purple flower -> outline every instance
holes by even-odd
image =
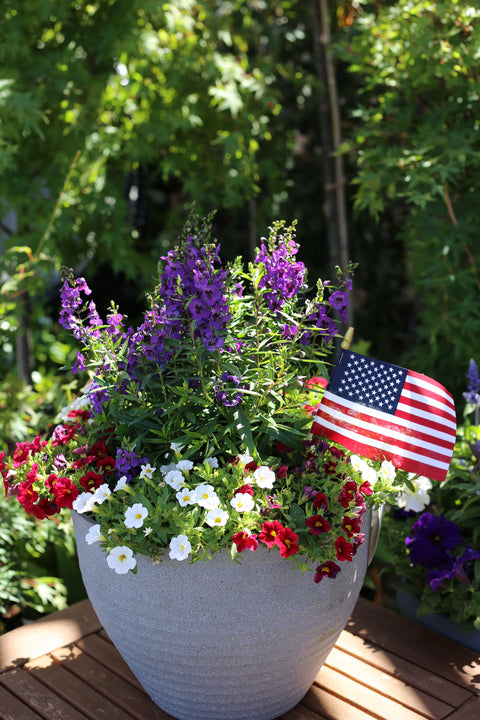
[[[128,483],[136,476],[141,465],[147,464],[148,460],[145,458],[139,458],[134,451],[130,451],[121,448],[117,448],[115,460],[115,471],[119,479],[120,478],[126,475]]]
[[[480,559],[480,552],[466,546],[463,553],[455,559],[451,558],[451,567],[441,570],[431,570],[427,577],[429,583],[432,591],[436,591],[440,587],[448,587],[451,580],[455,578],[468,587],[472,585],[467,573],[466,565],[476,559]]]
[[[453,558],[452,561],[452,565],[450,568],[441,570],[431,570],[428,574],[427,579],[433,592],[435,591],[440,587],[448,587],[449,582],[452,580],[455,574],[453,568]]]
[[[308,317],[309,321],[315,324],[315,325],[325,337],[326,343],[329,343],[337,333],[337,327],[335,321],[328,316],[325,304],[321,303],[318,303],[313,312]]]
[[[305,274],[305,266],[303,262],[295,262],[293,257],[297,254],[299,246],[292,240],[287,240],[280,238],[277,245],[268,247],[263,242],[255,260],[256,264],[263,264],[264,272],[259,284],[259,288],[267,290],[264,296],[270,310],[275,312],[281,309],[287,300],[297,295],[303,286]]]
[[[479,425],[479,416],[480,396],[479,392],[480,388],[480,379],[477,366],[474,360],[470,358],[469,369],[467,374],[468,384],[468,392],[463,393],[465,400],[475,406],[475,425]]]
[[[347,317],[346,309],[349,303],[348,292],[338,290],[333,292],[330,296],[328,300],[329,305],[338,311],[343,320],[346,322],[348,318]]]
[[[241,403],[243,398],[243,392],[238,392],[232,397],[231,392],[231,388],[226,388],[222,385],[217,384],[215,387],[215,400],[217,404],[221,404],[227,407],[233,407]],[[241,379],[240,377],[233,375],[227,372],[224,372],[221,377],[222,384],[232,384],[234,388],[240,387]]]
[[[72,374],[76,374],[80,371],[86,370],[85,369],[85,359],[83,355],[78,351],[77,350],[76,359],[72,368]]]
[[[405,542],[410,554],[410,558],[413,564],[419,564],[426,568],[449,569],[452,563],[452,559],[448,551],[461,543],[461,532],[456,524],[446,519],[444,515],[438,517],[428,512],[422,514],[412,527],[413,535],[407,536]]]
[[[478,369],[476,364],[474,360],[470,359],[469,365],[469,369],[467,374],[468,384],[468,392],[463,394],[466,401],[473,404],[477,404],[479,400],[480,379]]]

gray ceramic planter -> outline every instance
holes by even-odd
[[[277,552],[260,546],[256,552],[245,551],[241,556],[242,565],[234,564],[226,552],[216,553],[211,560],[190,564],[168,559],[156,564],[148,558],[137,556],[138,574],[118,575],[107,566],[104,553],[98,543],[89,545],[83,540],[91,522],[85,517],[73,512],[80,565],[85,586],[96,613],[113,642],[147,692],[158,706],[180,720],[272,720],[296,705],[305,695],[349,618],[360,592],[367,566],[368,541],[361,546],[352,563],[342,563],[342,570],[335,580],[325,579],[319,584],[314,583],[312,574],[294,570]],[[369,518],[365,515],[364,526],[368,538]]]

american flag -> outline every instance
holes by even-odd
[[[454,448],[456,433],[456,418],[453,398],[441,384],[422,374],[346,350],[342,350],[316,413],[311,433],[333,440],[359,455],[376,460],[390,460],[397,468],[441,481],[445,479]]]

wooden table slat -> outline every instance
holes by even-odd
[[[376,713],[390,720],[418,720],[426,717],[432,720],[441,720],[448,714],[442,711],[439,715],[433,713],[426,707],[422,710],[416,710],[409,706],[410,699],[396,696],[388,696],[356,681],[355,677],[348,677],[336,669],[325,666],[320,673],[315,683],[325,690],[329,691],[331,687],[335,688],[335,694],[347,699],[354,704],[372,714]],[[453,709],[449,708],[448,712]]]
[[[340,636],[335,647],[348,653],[354,657],[392,675],[413,688],[432,695],[440,700],[456,707],[467,701],[471,696],[471,691],[432,672],[405,658],[370,643],[362,637],[353,635],[345,630]]]
[[[348,654],[335,647],[328,658],[325,666],[333,670],[337,669],[343,674],[352,678],[357,682],[377,694],[391,698],[405,707],[433,719],[442,719],[452,712],[454,706],[446,703],[431,695],[412,687],[403,681]],[[318,681],[320,685],[324,676],[320,671]]]
[[[119,676],[133,685],[140,690],[143,690],[141,685],[111,642],[105,639],[98,634],[93,634],[81,639],[76,643],[79,648],[88,655],[106,667],[111,669]]]
[[[45,720],[85,720],[85,715],[74,708],[65,701],[57,692],[46,687],[38,680],[22,668],[18,668],[5,673],[0,676],[0,682],[12,692],[20,700],[29,708],[35,711]]]
[[[0,716],[1,720],[42,720],[41,716],[36,713],[29,708],[20,700],[9,692],[4,687],[0,687]]]
[[[413,620],[399,615],[392,610],[374,605],[361,597],[356,606],[352,617],[347,625],[347,630],[355,635],[359,635],[374,644],[404,658],[414,658],[416,664],[451,682],[468,687],[480,693],[480,677],[478,665],[478,657],[473,651],[442,636]],[[448,661],[445,659],[445,647],[448,647]]]
[[[76,646],[67,646],[52,653],[52,658],[94,690],[102,695],[138,720],[169,720],[171,717],[153,705],[147,694],[122,678],[104,665],[99,663]]]
[[[78,710],[84,713],[89,720],[131,720],[131,717],[115,703],[113,703],[92,688],[86,685],[73,674],[68,671],[49,656],[42,656],[26,664],[25,668],[27,672]]]

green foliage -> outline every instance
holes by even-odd
[[[178,182],[183,194],[206,206],[237,207],[259,192],[261,175],[265,183],[273,169],[277,175],[285,164],[280,157],[276,171],[271,156],[267,176],[258,163],[259,148],[272,140],[270,124],[280,111],[275,59],[255,46],[256,36],[250,42],[251,22],[257,13],[244,14],[242,4],[192,1],[156,3],[151,0],[116,0],[106,3],[59,0],[53,9],[50,0],[25,3],[20,13],[14,1],[8,0],[2,5],[0,29],[0,59],[3,77],[0,95],[2,117],[0,194],[7,209],[16,210],[16,236],[35,251],[66,177],[70,176],[54,221],[45,242],[55,255],[74,264],[94,258],[96,263],[108,262],[112,271],[134,278],[137,271],[148,272],[152,257],[144,250],[158,251],[156,243],[148,249],[141,243],[138,227],[125,225],[139,189],[134,181],[124,194],[126,177],[148,168],[149,184]],[[282,9],[267,15],[265,26],[279,33],[281,25],[275,22]]]
[[[475,260],[480,250],[477,228],[479,209],[473,198],[480,184],[479,126],[475,109],[479,101],[478,59],[480,51],[480,9],[477,4],[426,0],[422,2],[399,1],[394,3],[361,3],[355,23],[337,44],[337,50],[359,82],[358,99],[353,110],[354,124],[344,147],[345,152],[355,153],[355,207],[359,212],[367,210],[375,219],[395,215],[398,234],[406,248],[411,277],[406,279],[414,291],[417,308],[415,333],[405,360],[423,372],[433,374],[459,397],[460,383],[455,376],[457,367],[466,365],[470,356],[480,350],[480,325],[476,299],[479,287]]]

